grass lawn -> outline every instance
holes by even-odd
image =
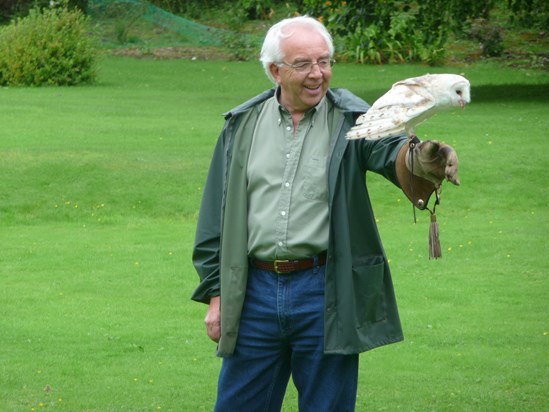
[[[2,88],[0,92],[0,409],[4,411],[212,411],[220,362],[202,327],[205,307],[188,300],[198,281],[190,260],[196,217],[210,155],[222,124],[222,113],[270,86],[258,63],[178,60],[161,61],[106,57],[100,63],[97,85],[72,88]],[[384,244],[391,263],[406,341],[362,355],[357,411],[540,411],[549,409],[549,261],[547,235],[549,228],[548,138],[549,134],[549,76],[548,72],[505,69],[492,65],[430,69],[420,66],[361,66],[348,64],[334,67],[333,87],[346,87],[373,103],[394,81],[430,71],[462,73],[471,80],[473,103],[464,110],[441,114],[416,129],[422,139],[441,139],[457,148],[462,186],[445,185],[437,212],[444,258],[428,261],[428,213],[420,213],[414,226],[411,208],[400,192],[376,175],[367,177]],[[296,411],[295,390],[289,389],[284,411]]]

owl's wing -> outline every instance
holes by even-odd
[[[435,99],[428,91],[421,86],[399,82],[394,85],[392,89],[375,102],[368,111],[357,119],[356,124],[347,134],[347,139],[354,139],[363,138],[371,140],[400,135],[413,129],[418,124],[431,115],[431,112],[435,105]]]

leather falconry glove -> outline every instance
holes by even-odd
[[[416,136],[410,143],[411,150],[407,150],[405,161],[407,169],[413,174],[430,182],[435,186],[436,200],[432,209],[428,209],[425,201],[417,199],[417,203],[428,210],[431,214],[429,232],[429,259],[437,259],[442,257],[439,232],[439,228],[436,217],[435,210],[436,206],[440,201],[440,196],[441,184],[445,179],[456,185],[460,184],[458,173],[458,159],[455,151],[451,146],[432,140],[418,142]],[[415,196],[412,191],[411,198],[415,206],[416,202]],[[415,208],[414,206],[414,223],[415,221]]]
[[[421,177],[431,182],[439,189],[443,180],[447,180],[455,185],[459,185],[460,181],[458,175],[458,159],[455,150],[449,145],[433,140],[426,140],[415,145],[412,156],[409,152],[406,155],[406,167],[415,175]]]

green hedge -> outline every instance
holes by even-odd
[[[71,10],[66,7],[45,9],[32,9],[27,17],[17,19],[7,26],[0,28],[0,85],[7,86],[75,85],[90,82],[95,79],[95,73],[94,66],[96,54],[95,44],[89,33],[89,25],[88,18],[77,8]]]

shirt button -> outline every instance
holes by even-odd
[[[282,216],[285,216],[286,215],[286,211],[282,211],[280,212]]]
[[[287,181],[285,184],[285,187],[289,187],[290,185],[289,181],[288,183]]]
[[[290,153],[287,153],[286,156],[287,159],[291,158],[290,157]]]
[[[283,242],[281,241],[279,241],[278,244],[279,246],[283,246]]]
[[[286,129],[288,131],[292,130],[291,129],[291,126],[287,126]]]

